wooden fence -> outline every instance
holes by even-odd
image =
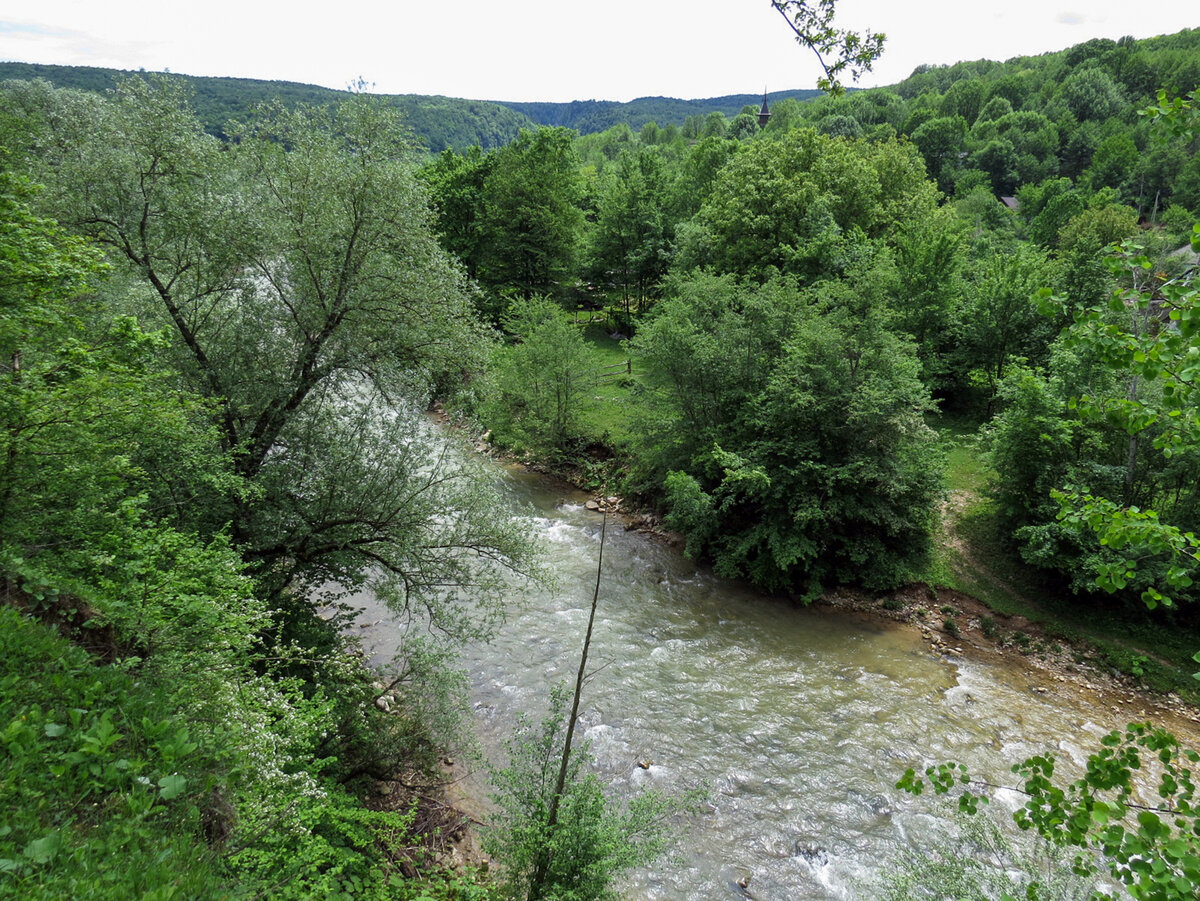
[[[601,368],[597,377],[597,383],[602,383],[618,379],[625,375],[632,374],[631,359],[627,359],[626,361]]]

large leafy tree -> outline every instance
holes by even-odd
[[[983,389],[989,410],[1002,379],[1015,360],[1038,364],[1045,363],[1058,323],[1040,314],[1034,296],[1038,288],[1054,280],[1054,268],[1043,253],[1034,248],[1022,245],[1010,254],[992,253],[977,262],[971,269],[971,277],[966,287],[956,329],[958,340],[955,364],[959,377]]]
[[[681,282],[635,341],[654,392],[649,404],[656,421],[642,440],[643,461],[662,474],[672,523],[686,532],[689,553],[710,556],[722,575],[748,578],[769,589],[795,589],[811,599],[825,584],[840,581],[880,587],[903,581],[922,562],[941,482],[932,435],[920,418],[929,402],[911,346],[886,330],[875,297],[845,283],[824,283],[808,295],[798,291],[793,280],[781,279],[750,289],[727,277],[700,276]]]
[[[485,237],[485,246],[478,272],[480,281],[495,293],[511,293],[527,299],[537,295],[552,295],[560,291],[564,281],[574,270],[584,216],[580,206],[583,184],[572,131],[564,128],[542,128],[535,131],[522,131],[516,141],[495,152],[495,158],[484,184],[481,229]]]
[[[268,109],[235,130],[239,141],[229,147],[204,134],[173,82],[127,81],[110,102],[59,118],[42,158],[56,190],[48,198],[66,220],[107,247],[133,289],[132,309],[169,329],[179,370],[212,405],[214,422],[244,488],[228,506],[214,496],[215,520],[232,522],[233,537],[269,592],[335,581],[349,587],[371,577],[401,606],[417,598],[431,602],[449,587],[477,581],[489,568],[474,566],[481,558],[519,566],[525,550],[504,517],[489,509],[464,463],[451,454],[422,455],[415,449],[428,445],[418,411],[432,389],[450,390],[481,365],[487,343],[474,325],[473,306],[461,271],[438,246],[404,131],[394,116],[361,95],[332,110]]]
[[[1075,379],[1063,393],[1062,406],[1070,406],[1091,429],[1105,435],[1102,443],[1094,439],[1084,463],[1065,472],[1054,492],[1060,503],[1058,529],[1088,536],[1103,548],[1084,571],[1086,587],[1098,586],[1109,591],[1138,590],[1150,606],[1194,596],[1196,530],[1200,523],[1200,499],[1197,495],[1197,405],[1194,391],[1195,327],[1192,323],[1197,291],[1186,275],[1172,279],[1151,277],[1152,263],[1138,249],[1128,245],[1110,261],[1124,277],[1107,302],[1086,304],[1074,311],[1074,323],[1063,335],[1064,350],[1092,361],[1093,379]]]
[[[1195,316],[1196,290],[1189,271],[1169,273],[1169,261],[1154,262],[1136,245],[1126,242],[1108,253],[1108,291],[1089,289],[1090,278],[1067,281],[1068,296],[1049,306],[1066,306],[1074,321],[1064,333],[1059,353],[1073,362],[1050,389],[1027,381],[1019,396],[1045,411],[1045,398],[1057,395],[1061,410],[1069,407],[1079,419],[1072,430],[1086,439],[1078,460],[1070,463],[1054,452],[1035,457],[1046,465],[1013,465],[1019,455],[1010,452],[998,467],[1001,487],[1019,499],[1022,487],[1040,489],[1032,502],[1043,506],[1046,486],[1060,505],[1054,521],[1045,513],[1019,531],[1033,559],[1068,571],[1081,588],[1139,592],[1150,607],[1194,596],[1197,509],[1196,476]],[[1130,217],[1113,208],[1088,209],[1063,229],[1063,247],[1090,264],[1088,249],[1120,239],[1130,229]],[[1198,130],[1194,97],[1168,100],[1165,93],[1149,112],[1179,136],[1194,137]],[[1022,458],[1031,433],[1017,406],[1001,420],[999,434]],[[1200,248],[1200,230],[1192,238],[1193,249]],[[1094,265],[1076,271],[1091,276]]]
[[[432,204],[437,216],[436,230],[445,249],[456,256],[473,279],[476,275],[483,250],[483,241],[479,226],[482,208],[483,187],[495,155],[485,155],[477,145],[460,154],[450,149],[445,150],[420,171],[420,177],[429,188]]]
[[[963,242],[958,221],[954,217],[938,216],[899,230],[893,241],[896,276],[893,305],[896,312],[895,326],[897,330],[915,339],[926,385],[941,394],[952,380],[948,359],[953,343],[955,321],[962,304]]]
[[[968,138],[968,122],[960,115],[930,119],[915,129],[909,138],[921,151],[930,177],[936,179],[940,189],[947,193],[952,192],[954,173],[961,164],[961,155],[965,150]]]
[[[913,146],[891,142],[878,144],[827,136],[803,129],[775,139],[764,137],[733,158],[720,172],[708,198],[693,221],[687,259],[720,271],[752,276],[773,269],[811,279],[838,274],[856,257],[856,249],[865,241],[885,238],[901,223],[919,223],[934,213],[937,189],[926,180],[924,162]]]
[[[619,157],[614,171],[605,181],[592,242],[592,267],[597,280],[614,283],[620,290],[627,315],[656,290],[670,263],[671,226],[666,216],[667,188],[666,171],[659,153],[649,148],[643,148],[636,153],[628,152]]]
[[[390,688],[404,698],[404,718],[377,711],[368,673],[356,659],[304,649],[303,658],[321,677],[305,691],[279,674],[289,650],[265,649],[263,637],[273,618],[225,535],[205,535],[202,507],[239,486],[206,406],[172,367],[167,337],[146,332],[114,306],[116,285],[101,293],[102,253],[32,209],[35,191],[24,179],[0,170],[0,572],[5,600],[0,636],[0,716],[9,728],[0,798],[8,814],[0,838],[4,895],[89,898],[253,895],[324,898],[350,891],[375,898],[386,894],[397,845],[407,841],[411,817],[367,810],[339,783],[362,771],[388,776],[421,760],[414,751],[437,730],[438,683],[410,663]],[[351,485],[360,472],[348,469],[342,475]]]

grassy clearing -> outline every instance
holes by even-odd
[[[585,340],[595,351],[598,357],[600,382],[595,386],[593,394],[597,401],[581,418],[587,436],[590,440],[619,450],[627,445],[631,437],[629,412],[631,408],[632,388],[637,378],[636,370],[631,374],[624,373],[620,367],[631,359],[627,342],[611,337],[603,323],[591,323],[582,327]]]

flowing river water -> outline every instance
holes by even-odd
[[[879,877],[905,855],[928,853],[953,826],[944,807],[903,795],[893,787],[906,768],[954,758],[982,776],[1010,783],[1009,766],[1030,754],[1053,751],[1066,761],[1081,761],[1107,730],[1125,724],[1112,710],[1074,692],[1048,691],[1029,672],[935,655],[917,633],[887,622],[769,599],[714,576],[661,542],[610,521],[604,552],[603,579],[581,721],[602,779],[625,796],[649,784],[674,791],[707,784],[710,802],[684,820],[668,857],[622,880],[622,898],[692,901],[746,897],[737,880],[750,876],[750,894],[759,900],[875,898]],[[508,473],[507,489],[534,516],[559,584],[553,589],[525,586],[513,596],[508,619],[493,642],[465,650],[481,742],[490,759],[500,760],[518,712],[537,719],[546,711],[549,686],[574,679],[594,583],[602,515],[585,509],[582,496],[548,486],[536,477]],[[380,620],[368,640],[382,654],[395,637],[384,610],[368,602],[364,617]],[[486,799],[486,779],[477,773],[465,782],[466,794]]]

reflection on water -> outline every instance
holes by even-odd
[[[1002,776],[1015,760],[1046,749],[1077,757],[1114,723],[1097,724],[1098,712],[1034,693],[1020,676],[936,656],[911,632],[767,599],[708,574],[660,543],[609,525],[601,596],[581,723],[603,778],[618,792],[630,794],[646,784],[682,788],[704,783],[711,788],[711,804],[688,821],[669,859],[632,875],[622,884],[625,899],[715,899],[744,897],[735,880],[752,873],[751,892],[759,900],[872,898],[871,881],[905,849],[927,848],[947,826],[932,805],[903,796],[892,787],[906,767],[956,758],[982,775]],[[559,586],[516,590],[507,622],[494,642],[465,651],[483,747],[497,760],[518,711],[537,718],[546,710],[549,685],[573,679],[594,584],[601,516],[531,478],[513,475],[509,482],[516,501],[533,509]],[[389,642],[386,619],[371,635],[382,651]],[[486,797],[487,787],[479,782],[471,789]]]

